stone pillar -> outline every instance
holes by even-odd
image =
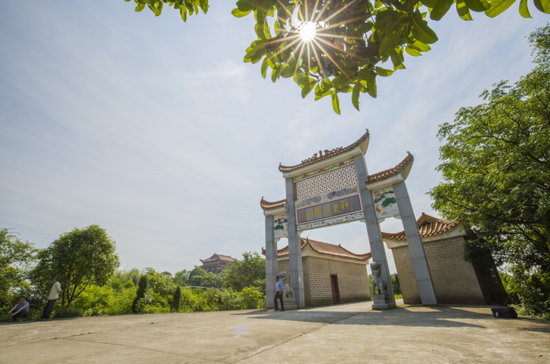
[[[294,182],[292,178],[285,179],[286,189],[287,213],[288,238],[289,254],[289,263],[290,285],[293,289],[296,300],[296,304],[298,308],[305,308],[305,299],[302,264],[301,247],[301,241],[300,237],[297,233],[297,229],[295,207],[295,201]]]
[[[437,305],[437,302],[429,268],[426,258],[424,249],[408,193],[404,182],[399,182],[393,186],[395,193],[401,218],[404,228],[416,278],[418,284],[421,301],[423,305]]]
[[[277,246],[276,242],[274,238],[274,216],[265,216],[266,236],[266,308],[274,308],[274,298],[276,289],[275,286],[275,278],[277,274],[277,263],[278,265],[277,256]]]
[[[385,298],[385,305],[381,305],[377,307],[373,304],[373,308],[390,308],[395,307],[395,300],[392,283],[382,238],[381,230],[377,220],[376,213],[371,192],[367,189],[365,182],[368,177],[367,167],[363,155],[359,155],[354,158],[355,169],[356,169],[360,193],[370,247],[372,255],[372,262],[382,263],[381,278],[387,283],[387,292]]]

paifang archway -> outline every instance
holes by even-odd
[[[305,302],[300,237],[303,231],[356,221],[365,221],[373,262],[382,264],[381,278],[387,283],[388,289],[382,302],[375,302],[374,308],[382,309],[394,307],[395,301],[379,223],[390,217],[396,217],[402,220],[420,293],[422,304],[427,305],[437,304],[431,276],[406,186],[405,181],[412,167],[414,159],[410,152],[403,161],[393,168],[369,176],[364,156],[368,148],[370,135],[368,131],[350,146],[317,152],[311,157],[294,166],[279,165],[279,171],[283,173],[286,189],[286,198],[275,202],[268,202],[262,198],[260,205],[264,211],[266,226],[266,293],[267,307],[273,307],[273,300],[275,293],[275,278],[277,274],[277,241],[284,237],[288,238],[289,249],[290,283],[295,295],[296,305],[300,308],[305,307]]]

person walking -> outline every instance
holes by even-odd
[[[57,276],[53,278],[53,286],[48,297],[48,302],[45,307],[42,314],[41,318],[39,320],[49,319],[51,316],[54,306],[56,302],[59,297],[59,293],[61,292],[61,286],[59,282],[58,283],[58,278]]]
[[[25,298],[26,297],[22,296],[19,298],[19,302],[7,313],[12,315],[12,321],[14,321],[18,320],[19,322],[23,321],[23,319],[27,317],[29,313],[29,303],[25,301]]]
[[[279,298],[281,305],[281,311],[284,311],[284,307],[283,294],[282,289],[283,291],[283,285],[278,276],[276,278],[276,294],[274,300],[275,308],[276,312],[278,309],[278,305],[277,301]]]

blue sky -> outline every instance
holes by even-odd
[[[423,57],[405,59],[406,68],[378,81],[378,99],[362,95],[360,113],[352,107],[349,94],[341,97],[342,116],[334,114],[329,98],[314,102],[313,95],[302,101],[299,88],[289,78],[273,83],[260,77],[260,65],[243,64],[244,51],[254,38],[252,17],[237,19],[230,14],[235,2],[224,0],[212,0],[209,14],[190,17],[184,24],[176,11],[168,8],[158,19],[148,9],[135,14],[133,2],[97,0],[82,2],[29,1],[0,2],[0,227],[15,228],[23,238],[43,249],[63,232],[96,224],[106,229],[117,245],[123,268],[148,267],[174,272],[192,267],[215,252],[238,257],[245,251],[259,251],[264,243],[264,219],[259,203],[262,196],[271,201],[284,198],[284,181],[277,164],[294,165],[317,151],[351,144],[369,128],[372,137],[366,159],[370,174],[399,164],[409,150],[416,158],[407,183],[417,217],[423,212],[434,214],[427,191],[439,182],[437,129],[439,124],[452,121],[459,108],[480,103],[479,94],[504,78],[513,82],[532,68],[530,52],[525,36],[550,20],[531,5],[534,19],[522,19],[517,11],[519,3],[494,20],[476,13],[472,22],[461,21],[453,8],[441,22],[431,24],[440,39]],[[369,250],[365,228],[360,222],[304,233],[314,239],[341,245],[359,254]],[[384,231],[393,232],[402,230],[399,220],[391,219],[381,224]]]

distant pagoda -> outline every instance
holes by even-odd
[[[203,264],[199,267],[208,272],[213,272],[211,273],[217,274],[231,267],[235,259],[229,256],[214,253],[210,258],[206,259],[199,259]]]

